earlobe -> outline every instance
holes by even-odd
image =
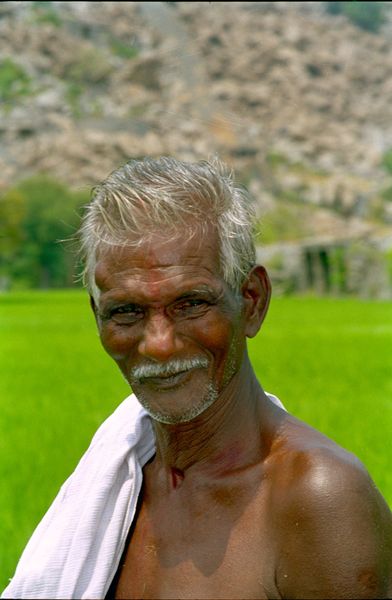
[[[242,292],[245,308],[245,333],[247,337],[254,337],[258,332],[263,322],[268,310],[271,294],[271,285],[269,277],[264,267],[257,265],[250,272],[242,287]]]

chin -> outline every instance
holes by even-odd
[[[211,383],[210,383],[201,401],[200,398],[186,407],[182,406],[175,408],[170,408],[162,407],[162,402],[157,402],[152,399],[149,394],[140,393],[135,389],[135,394],[139,401],[154,421],[164,424],[173,425],[190,422],[198,417],[203,413],[215,402],[218,397],[218,389]],[[183,390],[179,390],[183,400],[186,395]]]

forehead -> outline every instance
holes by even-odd
[[[180,237],[170,238],[157,234],[144,243],[137,246],[107,247],[101,250],[95,269],[95,278],[96,284],[102,293],[129,291],[133,293],[145,294],[155,300],[166,290],[174,291],[181,291],[192,285],[208,285],[222,280],[219,257],[219,245],[216,233],[212,230],[208,230],[204,235],[195,235],[184,240]]]

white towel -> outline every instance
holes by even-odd
[[[2,594],[1,598],[46,599],[101,599],[105,597],[118,567],[131,523],[134,517],[142,482],[142,468],[155,452],[155,442],[150,418],[133,395],[131,394],[99,428],[86,452],[73,473],[63,485],[51,506],[31,537],[19,561],[14,577]],[[280,402],[275,396],[268,394],[271,400],[283,408]]]
[[[30,539],[20,559],[14,577],[2,594],[2,598],[51,598],[55,599],[86,598],[96,599],[104,598],[117,569],[135,511],[142,480],[142,467],[156,451],[150,418],[132,394],[115,411],[101,426],[93,438],[90,446],[73,473],[64,484],[56,498]]]

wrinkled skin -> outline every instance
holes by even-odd
[[[231,290],[221,277],[216,236],[211,229],[207,234],[187,240],[168,240],[158,235],[141,248],[112,248],[100,253],[95,276],[100,295],[91,300],[103,346],[116,362],[140,401],[152,415],[157,450],[155,455],[143,469],[144,481],[138,509],[116,576],[107,597],[129,598],[386,598],[391,592],[392,527],[390,511],[359,460],[324,436],[270,402],[257,380],[247,355],[246,338],[256,335],[267,312],[271,288],[266,272],[260,265],[251,270],[238,295]]]

